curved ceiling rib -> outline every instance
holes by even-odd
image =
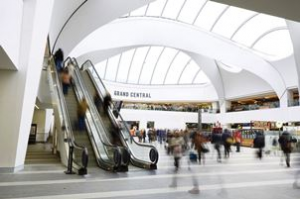
[[[196,22],[197,20],[197,19],[204,8],[205,6],[208,2],[208,0],[206,0],[202,6],[199,10],[192,23],[193,26]]]
[[[105,71],[103,77],[105,80],[106,76],[107,70],[109,59],[106,60]]]
[[[184,2],[181,7],[175,19],[178,20],[180,13],[181,15],[182,10],[185,5],[187,1],[188,0],[184,0]]]
[[[167,5],[169,0],[166,0],[166,1],[160,15],[161,18]]]
[[[186,64],[182,70],[179,77],[177,81],[177,83],[178,85],[180,81],[183,73],[192,60],[191,58]]]
[[[143,16],[146,16],[148,9],[150,4],[148,4],[145,10],[145,12]]]
[[[287,30],[287,27],[285,26],[281,26],[283,27],[276,27],[265,32],[258,37],[250,46],[250,48],[252,48],[263,38],[269,34],[280,30]]]
[[[164,79],[163,84],[165,84],[167,75],[168,75],[170,68],[176,58],[180,52],[179,49],[177,52],[170,63],[166,72],[165,75]]]
[[[220,19],[224,14],[230,7],[231,6],[226,6],[225,8],[219,15],[213,24],[209,31],[212,32],[214,28]]]
[[[57,36],[56,37],[52,47],[52,53],[54,53],[56,45],[57,42],[61,34],[68,23],[75,14],[88,0],[86,0],[80,4],[71,14],[65,22],[61,28]]]
[[[137,83],[139,84],[142,72],[147,58],[149,53],[151,49],[151,45],[148,49],[144,59],[143,64],[142,66],[139,74]]]
[[[193,84],[196,78],[197,77],[201,70],[200,66],[198,70],[199,71],[197,71],[192,79],[192,84]]]
[[[120,64],[122,57],[123,53],[121,53],[119,59],[117,68],[115,77],[115,81],[116,81],[118,74],[120,66]]]
[[[134,58],[137,50],[137,48],[135,48],[132,58],[130,64],[127,74],[126,81],[127,84],[128,82],[129,74],[130,74],[133,61]]]
[[[237,28],[231,36],[230,38],[232,41],[233,38],[238,32],[242,27],[255,17],[259,15],[259,13],[256,13],[254,14],[241,23],[239,27]]]
[[[166,48],[165,46],[162,51],[161,50],[160,54],[157,59],[153,70],[152,73],[150,80],[150,84],[152,84],[153,75],[154,75],[156,68],[160,59]]]

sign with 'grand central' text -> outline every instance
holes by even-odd
[[[114,93],[115,96],[129,97],[136,98],[151,98],[151,94],[150,93],[138,92],[131,92],[119,91],[115,90]]]

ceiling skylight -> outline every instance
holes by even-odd
[[[292,48],[288,47],[292,45],[291,40],[284,32],[284,42],[280,43],[275,41],[281,40],[282,33],[273,33],[273,31],[287,29],[286,23],[284,19],[264,14],[257,13],[252,11],[206,0],[157,0],[130,13],[130,16],[149,17],[158,17],[167,20],[173,20],[199,27],[206,31],[215,33],[228,39],[233,41],[239,45],[243,45],[247,47],[262,56],[266,59],[271,60],[281,59],[290,55]],[[266,45],[272,46],[272,48],[262,47]],[[274,43],[279,44],[280,45],[271,45]],[[271,36],[267,36],[270,32]],[[289,49],[286,51],[281,49]]]
[[[99,74],[104,80],[117,82],[120,83],[132,84],[149,85],[174,85],[187,84],[191,85],[198,84],[206,84],[210,82],[203,72],[201,73],[201,69],[187,54],[172,48],[157,46],[149,46],[145,47],[141,47],[130,50],[114,56],[95,65]],[[200,78],[199,74],[201,74]]]

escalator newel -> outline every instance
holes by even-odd
[[[65,171],[65,174],[74,174],[76,173],[72,171],[73,156],[73,153],[74,147],[75,146],[71,145],[69,147],[69,155],[68,164],[67,171]]]

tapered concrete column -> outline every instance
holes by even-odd
[[[226,100],[220,100],[219,103],[220,109],[220,113],[223,114],[227,112],[227,109],[228,111],[231,107],[231,102]]]
[[[219,104],[218,102],[212,102],[212,110],[215,111],[216,114],[218,109],[219,110],[220,109]]]
[[[286,90],[280,98],[280,108],[287,108],[288,106],[288,91]]]
[[[16,8],[20,9],[16,11],[19,15],[19,22],[14,29],[20,29],[19,40],[19,54],[14,63],[17,64],[17,70],[0,70],[0,91],[1,89],[0,103],[0,172],[12,172],[22,168],[24,164],[32,118],[39,84],[48,32],[49,31],[50,21],[54,0],[9,0],[16,4],[7,9],[14,13]],[[12,16],[0,19],[0,26],[4,27],[12,21],[15,21],[13,14]],[[6,1],[1,1],[0,6],[6,8]]]

